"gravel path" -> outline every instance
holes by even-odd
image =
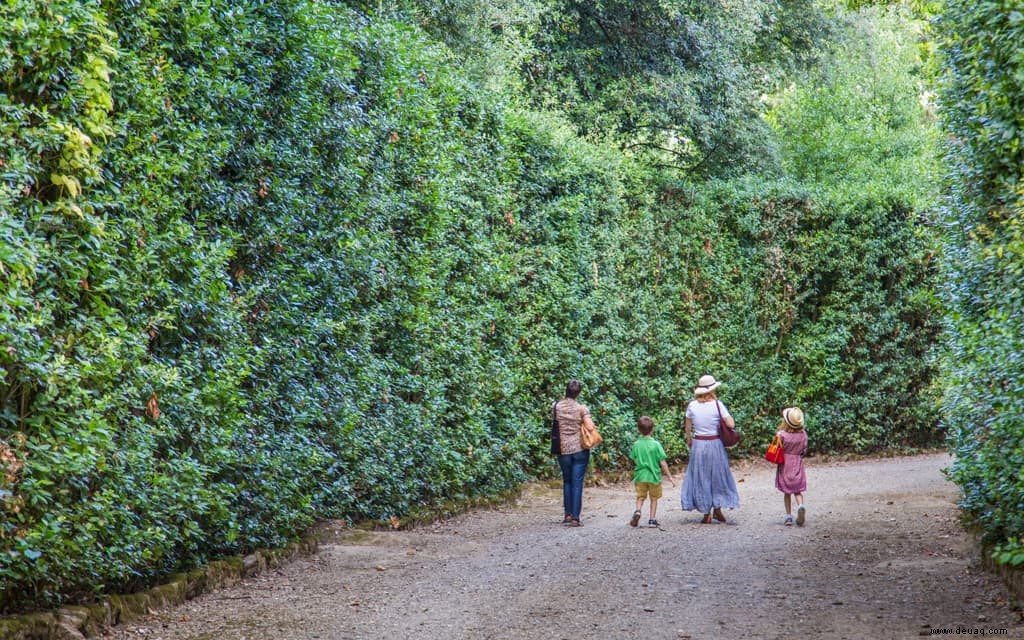
[[[782,497],[773,487],[774,468],[763,460],[734,464],[742,508],[727,513],[729,524],[701,525],[698,514],[680,511],[677,488],[667,486],[659,511],[660,529],[627,526],[634,502],[629,483],[585,489],[583,528],[561,526],[561,489],[555,485],[530,485],[516,504],[500,509],[474,511],[433,525],[405,531],[365,532],[332,527],[316,555],[110,632],[109,640],[145,637],[166,640],[456,639],[701,638],[913,638],[932,635],[932,628],[1024,639],[1021,612],[998,579],[980,569],[972,540],[958,527],[957,490],[941,473],[951,460],[946,454],[827,463],[808,460],[807,526],[783,527]]]

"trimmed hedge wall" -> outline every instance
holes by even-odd
[[[946,376],[945,413],[957,458],[950,475],[964,489],[963,505],[970,520],[980,526],[997,562],[1024,567],[1024,371],[1024,334],[1020,320],[1024,307],[1024,292],[1020,286],[1024,268],[1022,173],[1024,166],[1024,114],[1020,107],[1024,94],[1024,62],[1018,45],[1024,37],[1024,17],[1017,2],[988,2],[948,6],[938,22],[938,38],[943,56],[944,86],[941,98],[944,125],[950,136],[947,148],[950,189],[946,220],[949,231],[945,262],[948,285],[945,298],[950,308]]]
[[[747,434],[746,451],[759,450],[787,403],[806,405],[816,450],[866,451],[933,444],[939,439],[928,351],[936,335],[930,236],[919,227],[924,206],[911,191],[867,174],[847,193],[822,178],[745,177],[694,183],[643,164],[613,146],[580,139],[560,114],[527,109],[512,91],[484,90],[464,73],[460,59],[401,16],[377,16],[314,1],[20,2],[0,9],[0,301],[0,500],[0,613],[89,600],[99,593],[129,591],[216,557],[284,543],[318,518],[397,519],[423,506],[501,491],[554,469],[546,450],[544,410],[576,376],[607,435],[597,467],[624,467],[637,414],[650,413],[674,458],[686,455],[678,427],[696,376],[708,369],[727,382],[724,396]],[[829,109],[798,99],[778,106],[775,129]],[[906,163],[918,163],[923,145],[899,148]]]

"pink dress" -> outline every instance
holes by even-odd
[[[808,439],[805,431],[795,432],[780,431],[778,434],[781,439],[785,460],[784,464],[778,465],[775,484],[777,489],[786,494],[803,493],[806,489],[806,478],[803,457],[807,449]]]

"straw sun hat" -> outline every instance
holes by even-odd
[[[792,429],[799,430],[804,427],[804,416],[802,410],[796,407],[790,407],[782,410],[782,416],[786,424]]]
[[[699,378],[697,387],[693,390],[695,395],[703,395],[710,392],[719,386],[721,382],[716,380],[711,374],[705,374]]]

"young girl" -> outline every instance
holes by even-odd
[[[803,527],[806,517],[806,511],[803,502],[803,493],[806,489],[806,477],[803,458],[807,450],[808,440],[804,428],[804,414],[798,407],[790,407],[782,410],[783,420],[777,435],[781,439],[785,460],[784,464],[778,465],[775,484],[777,489],[784,493],[785,517],[785,526],[791,526],[794,521],[792,514],[792,500],[794,496],[797,506],[796,524]]]

